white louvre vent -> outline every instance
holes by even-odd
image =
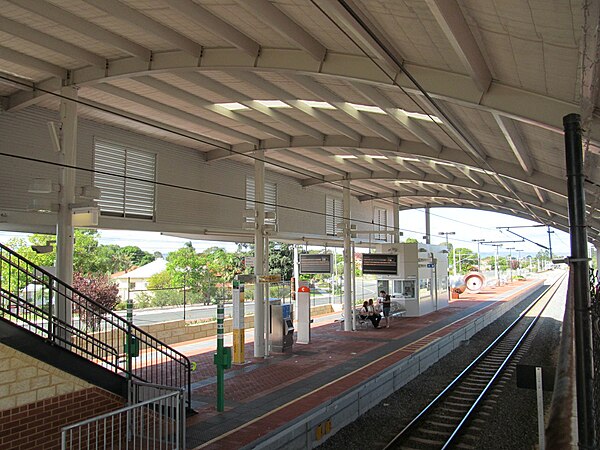
[[[265,181],[265,192],[264,196],[265,208],[265,212],[277,212],[277,184],[269,181]],[[246,209],[250,210],[255,208],[254,199],[255,201],[255,184],[254,177],[246,176]],[[254,217],[247,217],[246,222],[254,222]]]
[[[335,236],[339,230],[337,229],[337,225],[343,221],[343,207],[342,200],[337,198],[326,196],[326,234],[328,235]]]
[[[382,208],[374,208],[374,224],[375,226],[374,231],[387,231],[387,210]],[[380,240],[387,241],[387,232],[382,234],[376,234],[375,237],[376,240]]]
[[[153,220],[155,208],[155,193],[156,155],[152,153],[127,147],[117,143],[96,139],[94,143],[94,185],[101,190],[101,196],[98,203],[102,215]]]

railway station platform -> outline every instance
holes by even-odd
[[[227,370],[225,376],[225,412],[216,412],[216,372],[212,356],[216,348],[216,337],[181,343],[174,346],[198,365],[192,377],[192,405],[198,414],[187,418],[187,449],[290,448],[313,448],[414,378],[470,337],[502,315],[516,303],[541,291],[545,280],[540,278],[514,282],[501,287],[487,288],[477,294],[462,294],[460,299],[451,301],[449,307],[420,317],[393,318],[390,328],[374,329],[371,325],[353,332],[342,332],[339,313],[316,317],[313,325],[310,345],[294,344],[292,352],[275,353],[269,358],[253,358],[252,330],[247,330],[245,354],[247,363]]]

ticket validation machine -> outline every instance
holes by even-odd
[[[293,345],[294,328],[293,321],[293,311],[292,304],[281,304],[279,300],[274,302],[272,301],[270,305],[271,311],[270,337],[271,349],[275,352],[285,352],[292,349]]]

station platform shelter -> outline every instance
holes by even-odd
[[[531,279],[484,290],[477,294],[463,294],[448,307],[420,317],[410,318],[406,317],[394,318],[388,328],[376,329],[370,324],[350,333],[342,331],[339,312],[317,317],[313,326],[311,344],[296,344],[286,353],[273,353],[269,358],[253,358],[252,342],[246,344],[246,364],[233,366],[225,375],[225,410],[217,413],[215,400],[217,391],[213,353],[216,346],[215,337],[182,343],[174,346],[198,365],[192,381],[192,404],[197,413],[187,419],[187,449],[280,448],[313,448],[410,381],[474,334],[503,314],[518,302],[543,290],[544,279]]]

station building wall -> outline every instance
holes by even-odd
[[[80,118],[78,122],[78,143],[77,166],[88,169],[93,167],[94,139],[107,140],[156,154],[156,179],[160,184],[156,186],[154,220],[119,218],[101,216],[98,228],[197,233],[207,229],[241,230],[243,220],[246,176],[254,176],[253,163],[246,164],[225,159],[208,162],[203,161],[201,153],[196,150],[116,127]],[[0,153],[19,155],[30,160],[20,159],[0,155],[0,163],[4,169],[0,178],[0,219],[4,229],[52,232],[56,221],[55,214],[28,212],[28,206],[31,198],[37,195],[28,192],[29,183],[34,178],[48,178],[59,181],[59,166],[33,161],[39,159],[53,163],[58,163],[58,157],[52,147],[46,122],[59,120],[58,113],[41,107],[31,107],[15,113],[0,113]],[[279,233],[302,233],[325,236],[325,220],[326,196],[332,196],[341,200],[341,192],[322,186],[303,188],[297,179],[267,170],[266,180],[277,184],[279,205],[288,205],[301,210],[290,210],[280,207],[277,212]],[[352,199],[352,218],[360,220],[357,229],[370,230],[373,219],[373,202],[361,203]],[[77,186],[92,184],[93,174],[89,171],[77,170]],[[201,190],[223,194],[228,197],[192,191]],[[179,189],[170,185],[187,187],[192,190]]]

